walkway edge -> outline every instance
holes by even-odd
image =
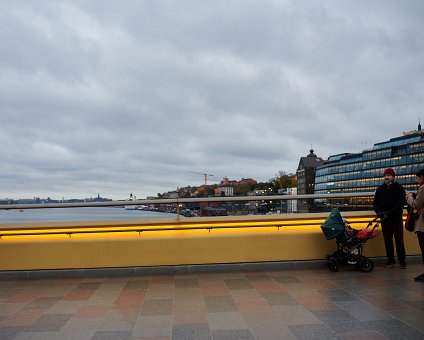
[[[303,261],[260,262],[250,263],[212,264],[180,265],[174,266],[123,267],[113,268],[62,269],[48,270],[0,271],[0,280],[25,280],[54,278],[83,278],[106,277],[133,276],[158,275],[173,275],[234,272],[276,271],[285,270],[294,270],[311,269],[326,268],[326,260],[307,260]],[[411,264],[421,263],[421,256],[407,256],[407,262]],[[371,258],[375,264],[383,264],[386,260],[385,256],[376,258]]]

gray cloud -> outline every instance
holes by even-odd
[[[418,1],[358,1],[219,1],[74,1],[3,1],[0,5],[0,73],[2,81],[0,85],[0,197],[86,197],[98,195],[123,199],[131,192],[143,197],[185,186],[202,184],[204,178],[188,171],[214,173],[214,179],[251,177],[264,182],[280,171],[295,172],[300,157],[307,154],[311,145],[320,157],[343,152],[359,152],[379,142],[415,128],[422,113],[424,43],[422,39],[424,4]]]

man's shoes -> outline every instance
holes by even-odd
[[[387,261],[383,266],[387,268],[391,267],[395,267],[396,266],[395,262]]]
[[[407,264],[405,263],[406,264],[401,264],[400,267],[400,269],[407,269]]]
[[[420,282],[424,282],[424,273],[414,278],[415,281]]]

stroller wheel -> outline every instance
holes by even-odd
[[[374,262],[369,259],[363,259],[360,264],[360,269],[365,272],[370,272],[372,271],[374,267]]]
[[[340,268],[340,264],[335,260],[333,259],[334,260],[329,259],[331,260],[328,260],[327,264],[329,269],[333,272],[338,272]]]

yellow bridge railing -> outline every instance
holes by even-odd
[[[326,255],[335,251],[335,242],[326,240],[319,228],[329,213],[312,213],[310,214],[293,214],[209,217],[126,220],[114,221],[48,222],[31,223],[15,225],[11,224],[0,226],[0,270],[7,271],[49,269],[102,268],[212,264],[269,262],[278,261],[300,261],[325,259]],[[342,213],[355,228],[361,229],[376,215],[371,211]],[[381,236],[368,241],[363,253],[367,256],[377,257],[385,254]],[[418,244],[413,233],[405,233],[406,250],[409,255],[419,255]]]

